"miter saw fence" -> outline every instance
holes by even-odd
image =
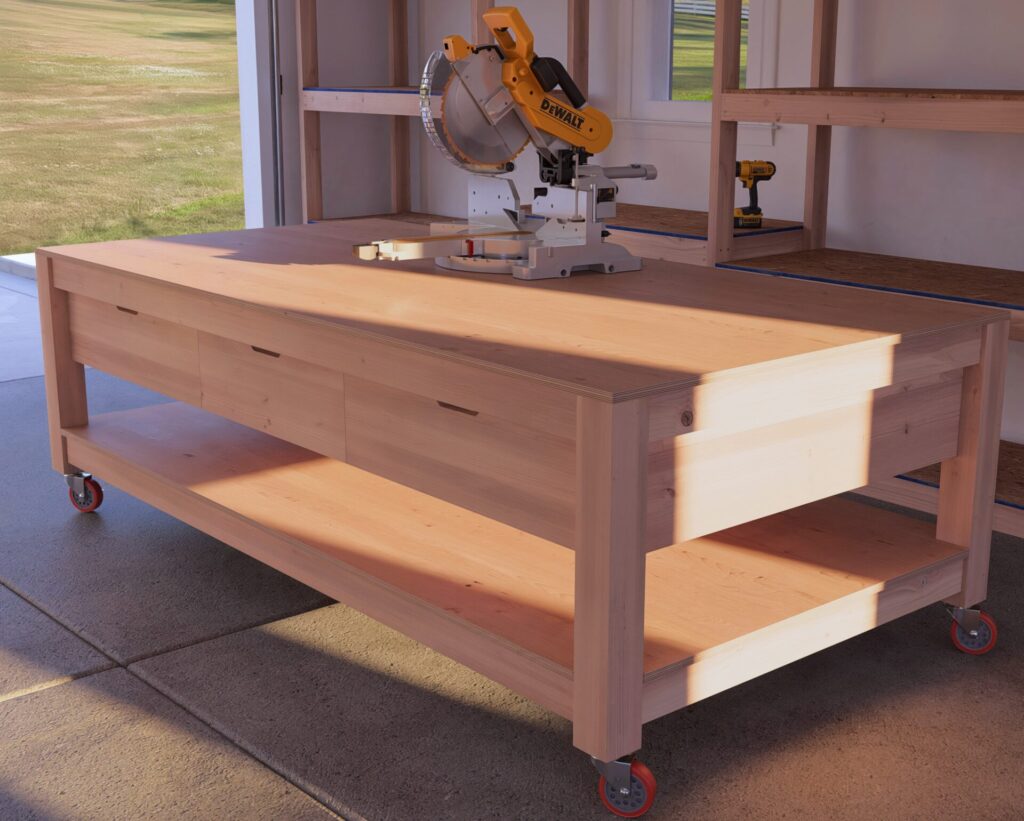
[[[496,7],[482,14],[497,43],[473,46],[458,34],[448,37],[426,63],[420,88],[421,117],[432,144],[451,162],[472,174],[468,183],[468,223],[433,223],[429,236],[377,241],[355,247],[361,259],[406,260],[433,256],[440,267],[511,274],[524,280],[570,276],[573,271],[598,270],[608,273],[639,269],[642,263],[622,247],[605,241],[604,220],[614,216],[618,188],[614,180],[626,178],[655,179],[657,170],[649,164],[606,168],[588,163],[592,155],[607,148],[612,136],[612,123],[604,113],[586,104],[586,99],[558,60],[539,57],[533,53],[533,34],[514,7]],[[532,203],[523,206],[513,180],[502,176],[514,170],[514,159],[531,142],[539,154],[541,186],[534,189]],[[430,101],[441,96],[440,114],[436,117]],[[561,87],[561,97],[551,93]]]

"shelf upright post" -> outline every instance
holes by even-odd
[[[980,362],[964,370],[957,455],[941,464],[936,537],[941,540],[968,548],[962,592],[948,603],[960,607],[972,607],[986,599],[996,484],[1005,371],[1009,334],[1009,320],[986,324],[982,333]]]
[[[804,212],[804,246],[807,250],[825,247],[826,234],[832,127],[828,125],[808,125],[808,137],[806,157]],[[812,59],[810,85],[815,88],[834,88],[838,11],[838,0],[814,0],[812,46]]]
[[[716,16],[712,89],[712,122],[707,255],[706,264],[710,265],[729,260],[733,251],[733,213],[735,205],[735,167],[737,148],[738,122],[722,119],[722,93],[739,89],[742,0],[719,0],[716,5]]]
[[[644,610],[648,432],[649,422],[646,398],[616,403],[582,396],[577,402],[577,472],[573,689],[573,722],[574,745],[604,763],[635,752],[641,747],[644,640]]]
[[[492,41],[491,33],[482,18],[483,12],[495,6],[493,0],[471,0],[471,28],[474,44],[487,43]]]
[[[568,0],[567,53],[568,71],[583,94],[588,97],[589,91],[589,43],[590,5],[589,0]]]
[[[319,86],[319,67],[317,33],[317,13],[316,0],[295,0],[297,47],[299,71],[299,95],[300,116],[299,120],[303,223],[323,218],[320,112],[305,108],[303,89]]]
[[[391,116],[392,142],[391,179],[391,205],[393,213],[401,213],[411,210],[410,174],[410,136],[409,121],[406,116]],[[389,80],[391,86],[404,86],[409,82],[408,5],[407,0],[391,0],[389,14],[390,48]]]

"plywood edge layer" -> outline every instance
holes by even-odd
[[[99,475],[134,496],[270,566],[465,665],[565,717],[571,717],[572,693],[571,671],[438,608],[292,538],[269,529],[89,441],[84,434],[87,428],[70,428],[63,431],[71,461],[80,468]]]
[[[669,666],[645,675],[643,697],[643,721],[650,721],[853,637],[880,625],[956,594],[961,589],[965,551],[958,552],[886,582],[881,582],[776,623],[704,652],[690,661]]]

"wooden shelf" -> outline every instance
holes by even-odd
[[[726,121],[795,123],[823,126],[854,126],[948,130],[999,133],[1024,133],[1024,91],[1012,90],[862,88],[808,88],[731,89],[721,94],[722,119]]]
[[[618,203],[617,208],[617,215],[609,224],[609,229],[622,230],[706,241],[708,234],[708,212],[634,204]],[[761,229],[736,229],[735,237],[747,237],[784,232],[798,232],[802,227],[800,223],[766,218]]]
[[[1006,505],[1020,507],[1024,511],[1024,445],[1003,440],[1000,444],[999,464],[1000,468],[997,480],[996,495],[997,501]],[[939,481],[939,464],[909,473],[908,477],[937,486]]]
[[[420,117],[419,88],[394,86],[395,87],[307,87],[302,89],[300,100],[301,108],[305,111],[328,113],[355,113]],[[433,95],[431,103],[436,117],[440,115],[440,95]]]
[[[915,259],[826,248],[744,259],[740,264],[720,263],[719,267],[819,281],[843,284],[866,288],[1004,308],[1012,312],[1011,338],[1024,340],[1024,271],[1018,271]]]
[[[570,550],[347,465],[191,407],[173,403],[95,416],[86,427],[64,429],[70,461],[84,469],[113,478],[128,492],[441,651],[565,715],[571,715],[574,553]],[[837,497],[648,554],[645,634],[645,720],[750,678],[750,669],[773,668],[959,591],[964,550],[935,540],[929,524]]]

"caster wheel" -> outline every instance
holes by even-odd
[[[90,513],[96,510],[101,504],[103,500],[103,492],[100,484],[91,478],[84,479],[84,490],[81,496],[76,495],[73,489],[69,488],[69,498],[73,506],[81,513]]]
[[[979,625],[974,635],[964,629],[954,620],[951,626],[951,638],[955,647],[962,652],[974,655],[980,655],[989,652],[996,645],[997,637],[997,626],[995,620],[987,612],[981,612]]]
[[[645,814],[654,802],[657,786],[654,776],[646,765],[636,759],[631,762],[630,779],[630,790],[628,795],[622,794],[612,788],[607,782],[604,776],[600,778],[598,787],[600,798],[605,807],[617,816],[625,818],[637,818]]]

